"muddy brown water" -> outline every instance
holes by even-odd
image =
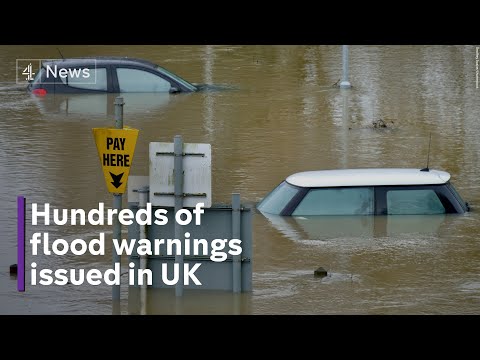
[[[352,90],[344,91],[332,86],[341,76],[341,46],[62,46],[62,53],[67,57],[109,55],[139,57],[153,61],[192,82],[225,85],[233,90],[172,95],[125,94],[125,124],[141,129],[131,174],[147,175],[149,141],[171,141],[176,134],[182,134],[186,142],[212,143],[214,202],[228,202],[232,192],[240,192],[244,202],[255,203],[289,174],[303,170],[368,167],[424,167],[427,158],[428,138],[432,133],[430,167],[449,171],[458,190],[472,205],[473,212],[459,216],[300,219],[269,217],[254,213],[254,256],[253,293],[234,299],[228,294],[187,293],[181,313],[306,314],[480,314],[480,277],[479,214],[480,192],[479,179],[480,141],[480,89],[476,88],[476,46],[350,46]],[[113,124],[113,95],[82,95],[33,97],[15,83],[15,59],[59,57],[55,46],[0,46],[0,313],[43,314],[111,314],[111,289],[107,286],[28,286],[26,294],[16,292],[16,282],[8,273],[9,265],[16,262],[16,195],[25,195],[28,202],[49,203],[58,208],[95,208],[99,202],[112,203],[111,197],[106,191],[90,129]],[[59,268],[110,267],[110,256],[34,257],[43,267]],[[88,238],[110,229],[91,226],[47,227],[51,237]],[[170,294],[149,290],[147,313],[178,313]],[[121,314],[140,312],[127,286],[122,286]],[[324,279],[313,278],[313,271],[321,265],[330,273]],[[372,121],[385,120],[386,129],[372,129]],[[27,269],[34,258],[27,253]],[[27,237],[35,230],[27,225]]]

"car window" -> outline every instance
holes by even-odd
[[[465,202],[460,195],[453,185],[452,183],[447,183],[449,184],[445,185],[451,192],[462,207],[464,207]]]
[[[45,68],[42,67],[37,73],[32,83],[35,84],[36,84],[40,82],[41,82],[43,74],[45,73]]]
[[[360,188],[322,188],[310,190],[304,198],[299,204],[292,214],[294,216],[325,215],[370,215],[374,213],[374,191],[372,187],[364,187]]]
[[[185,80],[181,78],[175,74],[160,66],[158,66],[155,68],[164,74],[165,74],[171,78],[175,79],[175,80],[183,85],[183,86],[191,91],[195,91],[196,89],[196,87]]]
[[[433,189],[399,189],[397,190],[388,190],[386,195],[387,205],[387,213],[391,215],[419,215],[423,214],[428,215],[446,213],[445,208],[436,193]]]
[[[166,80],[155,74],[145,71],[136,69],[124,68],[117,68],[117,74],[120,90],[120,92],[170,92],[171,84]]]
[[[278,186],[270,193],[266,196],[258,206],[258,209],[261,211],[272,214],[280,214],[288,203],[292,200],[295,195],[299,192],[299,189],[291,185],[284,181]]]
[[[66,85],[70,87],[82,89],[102,91],[107,91],[107,73],[106,68],[75,69],[71,68],[73,69],[69,69],[67,77],[60,77],[61,81]],[[88,70],[88,72],[84,71]]]

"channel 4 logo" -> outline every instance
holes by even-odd
[[[33,81],[36,75],[41,69],[41,59],[16,59],[16,84],[24,84]]]
[[[33,81],[38,74],[42,73],[43,83],[55,83],[58,78],[64,83],[68,82],[69,85],[74,85],[75,83],[84,84],[96,84],[96,59],[93,68],[85,67],[81,67],[63,68],[56,63],[61,63],[62,59],[16,59],[16,83],[24,85]],[[49,63],[46,65],[42,68],[42,63]]]

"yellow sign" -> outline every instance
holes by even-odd
[[[123,194],[126,190],[126,186],[133,157],[139,130],[127,127],[122,129],[108,128],[93,128],[93,133],[108,190],[110,193]]]

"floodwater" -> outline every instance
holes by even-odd
[[[171,295],[149,289],[147,313],[306,314],[480,314],[480,206],[480,119],[480,91],[476,85],[478,58],[476,46],[350,46],[352,90],[344,90],[331,86],[341,78],[341,46],[61,46],[61,51],[66,57],[108,55],[139,57],[156,62],[192,82],[224,85],[234,90],[172,95],[125,94],[125,124],[140,129],[131,175],[148,175],[148,144],[153,141],[171,142],[175,134],[182,134],[185,142],[212,143],[213,202],[229,202],[231,192],[240,192],[244,203],[255,203],[290,173],[316,169],[372,167],[425,167],[429,137],[432,133],[430,167],[449,171],[459,192],[474,210],[466,215],[407,217],[292,219],[253,214],[253,292],[236,298],[223,294],[186,293],[181,309]],[[49,203],[56,208],[96,208],[101,201],[111,205],[112,199],[105,186],[90,128],[113,125],[113,96],[91,95],[33,97],[15,83],[15,59],[59,57],[55,46],[0,46],[0,314],[110,314],[112,310],[110,286],[29,286],[30,264],[34,260],[44,268],[109,268],[111,256],[27,256],[27,292],[17,293],[15,279],[9,275],[8,266],[16,262],[16,196],[25,195],[28,203]],[[93,238],[102,230],[111,235],[109,227],[77,226],[32,226],[27,210],[27,241],[34,231],[48,231],[52,238]],[[120,313],[140,313],[133,288],[130,292],[123,278]],[[322,265],[330,274],[322,279],[313,277],[313,271]],[[372,122],[381,118],[388,124],[386,129],[372,129]]]

